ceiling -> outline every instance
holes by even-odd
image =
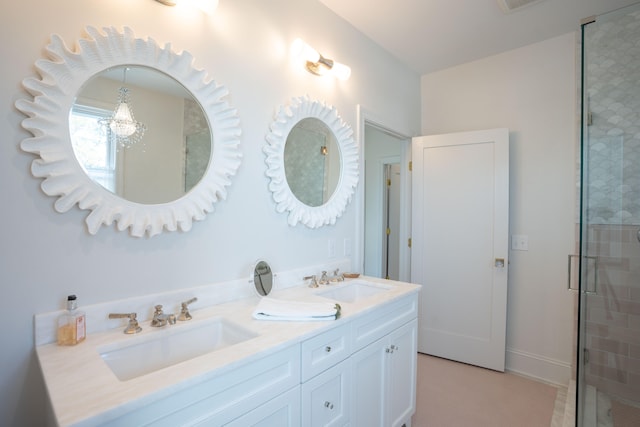
[[[540,0],[505,14],[498,4],[498,0],[397,0],[389,1],[353,0],[319,0],[324,4],[420,75],[432,72],[510,50],[574,31],[579,30],[581,19],[605,13],[637,2],[639,0]]]

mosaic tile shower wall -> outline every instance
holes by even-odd
[[[588,128],[587,177],[587,255],[597,259],[596,292],[587,296],[586,326],[587,342],[590,358],[585,374],[587,383],[612,396],[634,402],[640,402],[640,245],[637,234],[640,224],[640,10],[598,24],[597,30],[586,34],[584,42],[587,49],[587,83],[592,124]]]
[[[640,224],[640,147],[640,11],[600,24],[597,31],[588,35],[585,44],[588,48],[587,58],[588,62],[587,76],[589,101],[592,123],[588,128],[589,149],[588,158],[589,181],[588,186],[588,213],[589,223],[606,224]]]

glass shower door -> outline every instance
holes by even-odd
[[[595,426],[640,425],[623,423],[640,419],[640,140],[640,3],[596,18],[582,27],[582,107],[581,174],[580,263],[580,291],[578,321],[577,401],[576,426]]]

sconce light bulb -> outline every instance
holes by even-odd
[[[213,15],[218,5],[218,0],[156,0],[163,4],[168,6],[193,7],[198,9],[208,15]]]
[[[320,59],[320,55],[317,51],[307,44],[301,39],[297,37],[294,41],[291,46],[291,55],[297,60],[301,62],[311,62],[316,63]]]
[[[218,5],[218,0],[191,0],[194,6],[201,10],[203,12],[208,15],[213,15]]]
[[[347,80],[350,76],[351,72],[351,68],[348,66],[334,61],[333,65],[331,69],[331,73],[338,78],[342,80]]]

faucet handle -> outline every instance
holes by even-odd
[[[303,278],[303,280],[311,280],[311,282],[309,285],[309,287],[313,288],[317,288],[318,286],[317,278],[316,275],[311,275]]]
[[[137,318],[137,313],[111,313],[107,316],[111,319],[120,318],[128,318],[129,322],[127,326],[123,332],[126,334],[133,334],[141,332],[142,328],[139,325]]]
[[[192,317],[188,309],[188,305],[197,301],[197,296],[186,301],[181,303],[181,312],[179,316],[178,315],[178,320],[183,321],[187,321],[192,319]]]
[[[322,285],[329,284],[329,279],[327,275],[327,271],[322,271],[321,277],[318,283]]]

